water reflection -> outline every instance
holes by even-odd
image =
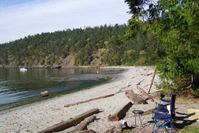
[[[39,96],[41,91],[48,90],[50,94],[51,98],[52,97],[59,94],[67,93],[73,91],[74,91],[94,85],[98,84],[107,80],[107,77],[109,77],[121,71],[115,70],[107,70],[102,70],[100,74],[96,74],[96,70],[94,69],[82,69],[78,68],[74,69],[75,68],[61,69],[34,69],[32,68],[25,72],[24,73],[20,72],[18,68],[0,68],[0,106],[6,105],[12,103],[23,101],[30,101],[34,99],[33,101],[41,100],[41,97]]]

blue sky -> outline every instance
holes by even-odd
[[[0,6],[7,6],[14,5],[27,2],[31,0],[1,0],[0,2]]]
[[[70,29],[76,28],[83,27],[81,28],[88,27],[92,27],[107,24],[107,25],[122,24],[126,23],[131,16],[127,13],[128,7],[124,0],[0,0],[0,43],[12,41],[26,36],[44,32],[50,32],[72,28]]]

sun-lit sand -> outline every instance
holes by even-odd
[[[13,109],[0,112],[0,133],[14,133],[21,132],[19,133],[36,132],[42,130],[46,128],[62,121],[65,121],[77,115],[85,112],[91,109],[95,108],[99,108],[102,112],[96,115],[98,119],[89,125],[88,128],[98,132],[104,132],[109,129],[113,125],[117,123],[108,121],[108,115],[112,113],[120,108],[130,101],[129,100],[122,91],[124,89],[128,87],[129,88],[133,89],[138,86],[142,88],[147,92],[149,88],[154,71],[153,67],[119,67],[127,69],[122,73],[118,74],[118,78],[117,78],[106,84],[101,85],[90,89],[84,90],[54,98],[48,100],[35,103],[19,107]],[[64,105],[90,99],[93,98],[110,94],[112,94],[115,93],[115,95],[111,97],[100,99],[77,105],[71,106],[65,109]],[[160,81],[159,77],[156,76],[151,92],[156,91],[156,86]]]

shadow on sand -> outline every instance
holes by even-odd
[[[195,113],[189,113],[191,114],[184,113],[176,112],[175,123],[175,127],[178,129],[183,129],[185,127],[189,125],[191,125],[196,122],[197,122],[198,119],[189,120],[190,117],[195,115]]]

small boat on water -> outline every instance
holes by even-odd
[[[26,72],[28,70],[25,68],[20,68],[20,70],[19,68],[20,72]]]

